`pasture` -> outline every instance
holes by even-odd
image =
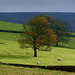
[[[5,30],[18,31],[22,31],[23,28],[21,24],[12,23],[8,22],[0,21],[0,30]]]
[[[75,59],[74,61],[75,58],[75,46],[73,45],[69,45],[70,43],[70,42],[68,43],[69,47],[72,48],[73,46],[74,49],[72,49],[67,48],[65,44],[64,43],[65,48],[63,47],[53,47],[51,51],[41,51],[37,50],[38,54],[38,57],[36,58],[33,57],[33,53],[34,53],[32,48],[30,48],[20,49],[20,46],[18,42],[18,40],[20,37],[21,39],[20,34],[12,33],[0,32],[0,37],[1,35],[0,40],[0,61],[6,63],[11,63],[26,64],[37,65],[37,63],[35,62],[39,61],[40,63],[40,65],[75,65]],[[74,42],[75,38],[71,38],[71,42],[71,44],[73,43],[74,44]],[[61,58],[62,61],[57,61],[57,58]]]
[[[75,37],[70,37],[70,39],[69,43],[63,43],[59,42],[59,47],[67,48],[72,49],[74,49],[75,51]]]
[[[71,72],[72,73],[68,72],[63,71],[65,72],[60,71],[50,70],[46,70],[38,68],[33,69],[35,68],[30,68],[24,67],[26,68],[22,67],[18,67],[5,65],[0,65],[0,75],[75,75],[75,73]]]
[[[60,47],[52,47],[52,50],[50,51],[43,51],[37,50],[38,57],[37,58],[33,57],[33,53],[34,53],[32,48],[30,48],[20,49],[20,46],[18,42],[18,39],[23,38],[20,35],[20,33],[12,33],[4,32],[0,32],[0,61],[4,63],[11,63],[22,64],[37,65],[38,65],[37,63],[38,60],[40,63],[39,65],[42,66],[57,65],[75,65],[75,37],[71,37],[70,40],[70,42],[68,43],[61,43],[60,41],[59,46]],[[35,68],[37,69],[29,68],[17,67],[4,65],[0,65],[0,75],[1,75],[5,74],[10,75],[11,71],[12,71],[12,74],[11,75],[17,75],[15,74],[22,75],[20,74],[25,75],[25,74],[28,75],[51,75],[49,74],[53,75],[51,74],[56,75],[56,74],[59,75],[74,75],[74,73],[63,72],[59,71],[54,71],[39,69]],[[10,23],[6,22],[8,23],[0,21],[0,29],[3,30],[21,31],[23,29],[21,24]],[[57,60],[59,58],[63,61],[57,61]]]

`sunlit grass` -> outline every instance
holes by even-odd
[[[38,51],[37,49],[38,54],[37,52],[38,56],[37,58],[33,57],[33,53],[34,53],[32,48],[30,48],[20,49],[20,46],[17,41],[9,41],[11,40],[7,41],[9,40],[0,39],[0,42],[5,44],[0,44],[0,61],[6,63],[15,63],[24,64],[37,65],[37,61],[41,62],[40,63],[39,65],[75,65],[75,59],[74,61],[75,57],[75,50],[73,49],[63,48],[53,47],[53,48],[50,52],[44,51]],[[62,61],[57,61],[57,58],[61,58]]]
[[[15,41],[17,41],[17,40],[22,38],[20,35],[20,33],[12,33],[4,32],[0,32],[0,39],[4,40],[2,39],[6,40]]]
[[[7,30],[18,31],[22,31],[23,29],[23,28],[22,24],[18,24],[9,22],[0,21],[0,29],[3,30]]]
[[[10,63],[23,64],[38,65],[37,62],[38,60],[40,63],[39,65],[45,66],[48,65],[75,65],[75,38],[73,37],[70,38],[70,42],[66,44],[67,43],[59,43],[59,47],[53,47],[51,51],[41,51],[37,50],[38,57],[33,57],[34,53],[33,49],[31,48],[20,49],[20,46],[18,42],[18,39],[22,38],[19,33],[14,33],[0,32],[0,61],[4,63]],[[10,66],[4,65],[0,65],[0,75],[75,75],[75,73],[72,73],[57,71],[46,70],[35,68],[36,69],[32,68],[33,69],[29,68],[20,67]],[[23,29],[21,24],[10,23],[6,22],[0,21],[0,29],[3,30],[21,31]],[[57,58],[59,58],[63,61],[57,61]]]
[[[0,60],[1,62],[10,63],[15,63],[24,64],[37,65],[37,61],[41,62],[40,63],[39,65],[75,65],[75,59],[74,61],[75,57],[75,49],[74,47],[75,47],[74,44],[75,38],[71,38],[71,43],[72,44],[68,43],[68,47],[67,49],[66,44],[64,44],[64,43],[60,45],[62,45],[62,47],[53,47],[51,51],[50,52],[48,51],[39,51],[37,50],[38,57],[36,58],[32,57],[34,56],[33,52],[34,53],[33,49],[31,48],[20,49],[20,46],[18,42],[18,39],[21,38],[20,34],[14,33],[12,33],[0,32]],[[59,58],[63,61],[57,61],[57,58]],[[69,47],[70,47],[74,48],[74,49],[69,49]],[[64,49],[63,44],[65,47]]]
[[[75,38],[73,37],[69,38],[71,39],[69,43],[65,44],[66,43],[59,43],[59,47],[53,47],[51,51],[50,52],[48,51],[38,51],[37,49],[37,53],[38,57],[36,58],[32,57],[34,56],[34,52],[32,48],[30,48],[20,49],[20,46],[18,42],[18,39],[22,38],[19,33],[14,33],[0,32],[0,60],[1,62],[10,63],[15,63],[24,64],[37,65],[37,61],[41,62],[40,63],[39,65],[75,65],[75,59],[74,61],[75,57]],[[15,26],[15,23],[8,23],[0,21],[1,25],[0,26],[4,25],[4,26],[0,28],[4,28],[6,31],[7,29],[14,30],[18,30],[20,29],[18,28],[23,29],[19,27],[23,25],[19,24],[20,25],[16,24]],[[63,61],[57,61],[57,58],[59,58]],[[6,23],[6,27],[5,25]]]

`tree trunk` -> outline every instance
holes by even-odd
[[[56,43],[56,46],[58,46],[58,40]]]
[[[37,53],[35,45],[34,46],[34,57],[37,57]]]
[[[34,57],[37,57],[37,53],[35,44],[36,36],[33,37],[34,41],[33,43],[34,53]]]

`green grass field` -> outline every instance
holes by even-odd
[[[39,61],[40,63],[40,65],[75,65],[75,59],[74,61],[75,57],[75,49],[72,49],[60,47],[53,47],[51,51],[50,52],[44,51],[38,51],[37,49],[38,53],[38,57],[36,58],[33,57],[33,49],[31,48],[20,49],[20,45],[19,45],[17,40],[20,38],[21,38],[20,35],[21,34],[11,33],[0,32],[1,37],[0,38],[0,61],[7,63],[15,63],[24,64],[28,64],[37,65],[37,63],[35,62]],[[60,58],[63,60],[61,62],[56,60],[58,59],[56,58]],[[75,38],[73,38],[72,37],[71,42],[75,40]],[[70,45],[70,47],[74,46],[74,45]],[[74,44],[74,42],[72,43]]]
[[[43,65],[41,66],[48,65],[75,65],[75,38],[73,37],[69,38],[71,39],[69,43],[59,43],[59,47],[52,47],[52,50],[50,51],[39,51],[37,50],[38,57],[37,58],[33,57],[33,49],[31,48],[20,49],[20,46],[18,42],[18,39],[22,38],[19,33],[14,33],[0,32],[0,61],[4,63],[11,63],[24,64],[37,65],[37,61],[41,62],[40,63],[39,65]],[[8,68],[7,71],[7,75],[10,75],[11,71],[13,71],[11,75],[16,75],[16,72],[18,75],[22,75],[20,74],[18,74],[20,70],[23,73],[24,69],[25,70],[29,73],[25,73],[28,75],[30,75],[30,72],[32,73],[31,75],[46,75],[46,72],[48,72],[48,74],[47,75],[56,75],[57,72],[57,75],[61,75],[66,75],[66,72],[65,73],[63,72],[58,71],[58,72],[55,71],[51,72],[53,71],[49,72],[49,71],[42,72],[45,70],[42,71],[41,69],[39,70],[40,69],[36,69],[34,72],[33,69],[27,68],[11,67],[11,66],[0,65],[0,72],[1,72],[0,74],[3,75],[2,73],[6,73],[5,70],[6,72],[6,68]],[[1,20],[0,24],[0,28],[2,30],[7,30],[20,31],[22,30],[21,24],[19,24],[21,26],[17,26],[18,24],[5,22],[1,23],[3,22]],[[62,61],[57,61],[57,58],[61,58]],[[67,74],[68,75],[73,75],[72,72],[71,74]],[[5,24],[8,26],[5,27],[4,23]],[[16,71],[13,70],[16,69]],[[34,73],[38,72],[37,73],[37,74]],[[2,69],[5,68],[4,70]],[[3,24],[2,26],[1,24],[2,24]],[[9,73],[8,71],[9,69]],[[25,74],[23,74],[21,74],[23,75]],[[38,70],[40,71],[37,71]],[[43,73],[45,74],[42,74]]]
[[[75,37],[70,37],[70,39],[69,43],[61,43],[60,41],[59,46],[60,47],[72,49],[75,49]]]
[[[60,71],[55,71],[53,70],[54,71],[50,70],[46,70],[37,68],[33,69],[35,68],[29,68],[25,67],[24,69],[24,67],[20,67],[10,66],[4,65],[0,65],[0,75],[75,75],[75,73],[71,72],[72,73],[68,72],[62,71],[64,72]]]
[[[18,31],[22,31],[23,29],[22,25],[20,24],[12,23],[8,22],[0,21],[0,29],[3,30],[7,30]]]
[[[75,33],[71,33],[71,35],[75,35]]]

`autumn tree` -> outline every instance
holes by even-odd
[[[50,16],[46,15],[42,16],[47,19],[50,24],[50,28],[56,33],[58,41],[56,41],[56,46],[58,46],[58,42],[61,41],[68,42],[69,40],[69,38],[65,38],[69,36],[69,35],[68,31],[66,27],[62,21],[58,19],[54,19]]]
[[[19,42],[21,44],[21,48],[24,48],[26,43],[27,45],[28,43],[28,46],[32,47],[34,51],[34,57],[37,57],[37,51],[39,48],[40,47],[45,45],[47,47],[53,46],[56,41],[56,36],[54,32],[52,32],[54,31],[49,28],[50,23],[49,25],[48,21],[49,20],[47,20],[43,17],[38,16],[30,19],[29,20],[27,24],[28,24],[28,25],[25,24],[27,23],[23,24],[24,29],[24,33],[21,34],[22,37],[26,37],[24,39],[20,39]],[[26,25],[27,26],[29,27],[27,29]]]

